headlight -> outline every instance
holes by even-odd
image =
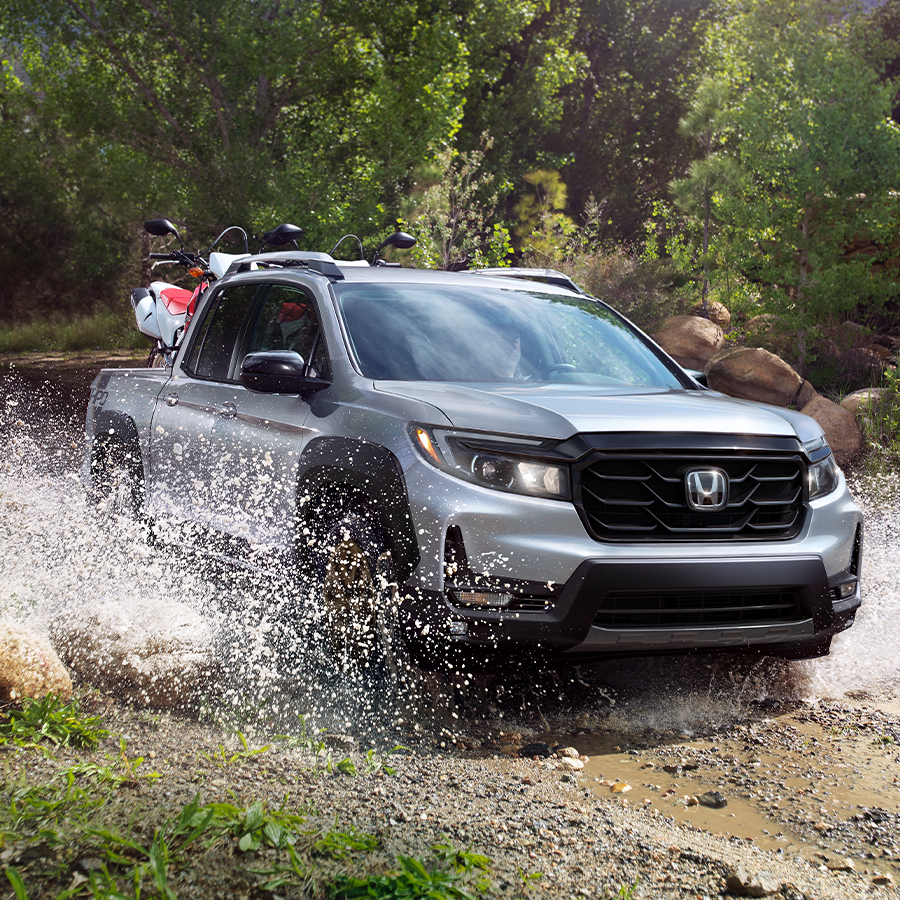
[[[840,472],[825,438],[821,437],[804,444],[803,449],[811,459],[808,471],[808,483],[809,499],[812,500],[836,490],[839,482]]]
[[[529,454],[538,455],[546,441],[512,438],[506,436],[433,429],[412,425],[409,429],[414,445],[427,461],[444,471],[470,482],[493,489],[556,499],[570,499],[571,493],[568,466],[525,456]]]

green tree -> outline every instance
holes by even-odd
[[[485,154],[493,144],[486,136],[481,147],[468,153],[445,148],[431,165],[420,169],[405,214],[418,240],[412,256],[420,266],[450,270],[466,267],[471,262],[477,266],[508,265],[507,258],[511,249],[508,232],[501,224],[489,222],[498,204],[499,192],[496,178],[483,168]]]
[[[715,198],[717,193],[729,193],[740,180],[739,163],[725,152],[724,143],[727,132],[723,114],[725,95],[723,85],[710,76],[701,82],[687,113],[679,123],[681,133],[693,139],[700,149],[701,157],[691,163],[687,177],[674,181],[670,187],[675,203],[686,219],[700,234],[700,246],[699,261],[702,273],[701,292],[701,306],[705,316],[708,312],[708,299],[711,267],[715,265],[717,254],[710,244],[716,224],[714,217]]]
[[[861,236],[886,249],[898,228],[896,192],[900,186],[900,130],[890,116],[896,85],[881,79],[877,61],[887,54],[866,10],[846,11],[829,0],[750,0],[734,8],[733,15],[712,35],[712,49],[718,60],[718,77],[727,87],[726,111],[731,132],[729,145],[745,176],[739,185],[714,196],[715,215],[728,229],[736,267],[759,285],[766,306],[791,321],[799,333],[797,365],[804,364],[807,332],[826,317],[845,312],[861,304],[879,304],[897,291],[897,282],[875,268],[880,260],[868,254],[847,255],[848,247]]]
[[[547,151],[556,155],[556,164],[569,188],[571,214],[584,209],[591,194],[604,204],[603,234],[605,241],[639,245],[654,203],[666,197],[670,180],[683,174],[694,152],[691,140],[679,131],[679,121],[685,114],[693,89],[705,70],[704,34],[719,7],[712,0],[584,0],[577,5],[578,16],[572,47],[586,58],[585,76],[561,89],[563,113],[560,124],[547,138]]]
[[[567,187],[556,170],[538,170],[524,175],[524,180],[530,187],[515,204],[514,213],[518,221],[514,231],[523,252],[532,260],[543,266],[550,266],[565,253],[566,246],[575,231],[575,223],[564,211],[567,206]]]

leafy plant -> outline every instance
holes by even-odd
[[[399,871],[377,876],[355,877],[339,874],[329,889],[330,900],[350,900],[367,897],[382,900],[416,900],[427,897],[431,900],[475,900],[479,896],[484,896],[490,885],[489,879],[484,875],[489,865],[488,858],[467,850],[460,850],[449,845],[433,846],[434,861],[429,864],[422,860],[406,856],[398,856]]]
[[[0,722],[0,744],[11,741],[20,746],[32,746],[46,740],[54,745],[92,749],[109,733],[101,727],[101,718],[94,716],[80,717],[77,700],[66,702],[53,694],[41,699],[24,699],[20,709],[9,710],[4,721]]]
[[[243,749],[230,754],[221,743],[213,753],[202,752],[201,756],[220,767],[224,768],[247,760],[264,753],[270,749],[270,745],[266,745],[256,748],[251,748],[244,734],[236,732]]]

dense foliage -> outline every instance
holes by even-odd
[[[163,214],[177,222],[191,247],[206,247],[225,225],[239,224],[256,236],[283,220],[303,226],[307,248],[328,249],[347,231],[371,244],[401,220],[420,237],[416,263],[454,266],[521,261],[566,266],[607,283],[612,272],[660,297],[680,283],[693,299],[721,298],[724,285],[806,326],[858,302],[880,303],[896,293],[890,270],[880,271],[898,230],[894,193],[900,186],[900,139],[895,120],[900,0],[849,9],[838,0],[457,0],[403,0],[387,9],[368,0],[181,0],[0,0],[0,319],[12,323],[124,305],[123,287],[141,279],[141,221]],[[863,233],[879,251],[848,258],[846,248]]]

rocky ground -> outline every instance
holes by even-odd
[[[602,726],[587,734],[525,736],[464,722],[453,746],[426,735],[391,753],[388,745],[373,750],[354,736],[296,733],[291,737],[253,736],[201,722],[192,716],[133,709],[82,687],[82,714],[98,715],[110,733],[95,750],[2,748],[5,841],[0,862],[19,872],[31,898],[51,897],[88,882],[104,866],[124,891],[128,874],[147,856],[154,836],[190,804],[230,804],[239,820],[256,803],[291,816],[300,865],[274,846],[240,850],[240,829],[212,830],[181,853],[170,851],[166,883],[173,896],[202,898],[327,896],[340,874],[362,877],[397,872],[401,855],[435,862],[438,844],[485,855],[485,867],[466,874],[470,892],[485,897],[714,897],[726,895],[827,898],[897,895],[891,884],[900,872],[896,771],[900,718],[862,703],[800,704],[789,709],[751,708],[743,721],[686,735],[645,729],[628,733]],[[142,896],[155,896],[147,875]],[[593,743],[595,756],[577,753]]]

